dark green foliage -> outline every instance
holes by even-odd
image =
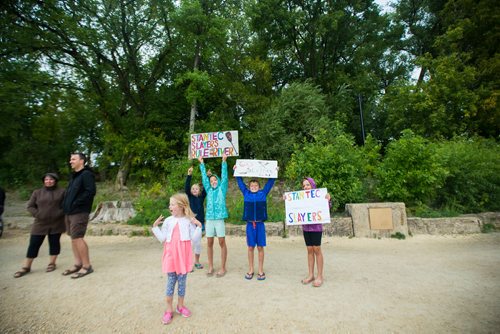
[[[496,141],[477,138],[468,139],[464,138],[457,138],[450,141],[443,141],[438,144],[438,153],[441,159],[443,165],[448,171],[443,187],[438,190],[436,200],[436,206],[448,208],[467,213],[469,212],[496,211],[500,210],[500,146]]]
[[[393,234],[392,233],[390,237],[396,239],[401,240],[405,240],[406,238],[406,236],[400,232],[397,232]]]

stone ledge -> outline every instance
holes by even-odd
[[[409,232],[413,235],[425,234],[436,235],[465,234],[481,233],[481,220],[477,217],[472,216],[468,217],[460,216],[462,217],[444,218],[419,218],[415,217],[407,219]]]

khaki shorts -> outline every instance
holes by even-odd
[[[66,215],[65,218],[66,230],[68,235],[73,239],[82,238],[85,236],[87,228],[88,223],[89,213],[76,213],[78,214]]]

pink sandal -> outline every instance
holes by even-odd
[[[166,324],[164,325],[171,323],[172,321],[173,316],[173,312],[170,312],[166,311],[163,316],[162,319],[163,324]]]

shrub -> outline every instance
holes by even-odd
[[[436,145],[419,136],[414,135],[411,130],[405,130],[399,140],[392,142],[388,145],[386,155],[375,171],[375,175],[377,182],[376,193],[381,200],[405,202],[407,206],[412,206],[432,203],[436,196],[436,190],[440,188],[444,183],[447,172],[441,161]]]
[[[296,148],[287,167],[285,175],[290,181],[290,186],[294,189],[300,189],[303,177],[310,176],[314,178],[317,183],[318,187],[322,187],[327,188],[332,198],[332,208],[335,212],[338,208],[343,208],[346,203],[362,201],[364,198],[363,179],[366,174],[366,165],[363,157],[362,150],[355,146],[354,139],[350,136],[337,129],[333,129],[334,136],[329,136],[325,135],[316,137],[316,141],[312,143],[306,143],[304,146]]]
[[[160,183],[156,183],[151,186],[142,185],[139,196],[134,203],[134,207],[137,213],[136,216],[129,220],[127,224],[134,225],[151,225],[159,215],[169,216],[168,207],[168,199],[169,197]]]
[[[449,172],[445,180],[443,187],[438,190],[436,206],[440,207],[444,207],[464,212],[496,211],[500,210],[500,146],[493,140],[489,140],[478,138],[470,139],[458,138],[450,141],[442,142],[439,144],[438,153],[442,159],[444,164]]]

